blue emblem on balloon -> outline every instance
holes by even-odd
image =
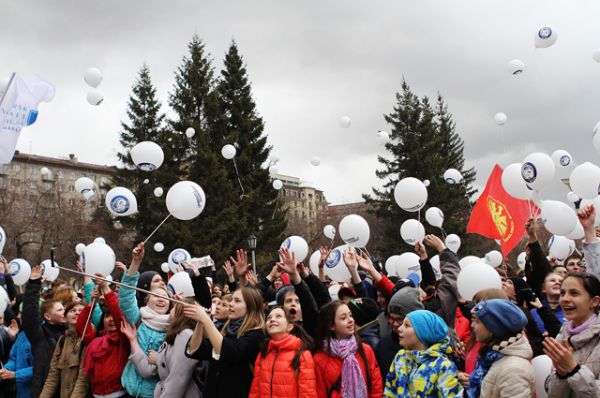
[[[332,251],[327,259],[326,264],[327,268],[334,268],[339,263],[342,256],[342,252],[338,249],[336,249]]]
[[[531,183],[535,181],[537,177],[537,170],[534,164],[530,162],[527,162],[522,165],[521,172],[522,177],[527,183]]]
[[[186,261],[188,258],[187,254],[185,251],[181,250],[175,250],[172,254],[171,258],[173,262],[174,263],[178,265],[182,262]]]
[[[541,39],[548,39],[552,34],[552,29],[549,27],[544,27],[539,30],[538,34]]]
[[[21,268],[21,266],[19,262],[17,261],[13,261],[9,263],[10,267],[10,276],[13,277],[19,273]]]
[[[111,199],[110,204],[111,209],[118,214],[122,214],[126,213],[129,209],[130,208],[129,201],[126,197],[121,195],[117,195]]]
[[[563,166],[568,166],[570,164],[571,160],[569,156],[567,155],[562,155],[560,159],[560,164]]]

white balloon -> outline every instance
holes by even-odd
[[[346,128],[350,127],[351,123],[351,121],[350,117],[346,116],[342,116],[344,117],[341,117],[339,123],[342,128]]]
[[[434,256],[430,258],[430,263],[431,265],[437,280],[439,281],[442,277],[442,275],[440,267],[440,263],[439,255]]]
[[[18,258],[11,261],[8,265],[9,273],[12,278],[15,285],[20,286],[24,285],[29,279],[31,274],[31,269],[30,265],[25,259]]]
[[[10,299],[4,287],[0,286],[0,314],[4,314],[7,308],[10,304]],[[1,95],[1,90],[0,93]]]
[[[85,192],[83,195],[84,198],[89,201],[90,200],[94,197],[95,193],[93,190],[92,190]]]
[[[556,42],[557,38],[557,33],[553,27],[547,25],[542,27],[536,32],[535,37],[535,48],[546,48],[552,46]]]
[[[301,262],[307,257],[309,248],[307,243],[305,239],[299,236],[293,235],[295,236],[291,236],[284,240],[280,246],[280,248],[287,248],[290,252],[294,254],[294,258],[296,262]]]
[[[341,288],[341,286],[340,284],[336,284],[328,287],[328,292],[332,300],[338,300],[338,293]]]
[[[419,256],[415,253],[410,252],[406,252],[397,257],[396,263],[395,274],[400,278],[406,278],[409,274],[414,273],[418,274],[420,279],[422,278],[419,260]]]
[[[524,71],[525,65],[522,61],[517,59],[514,59],[508,62],[508,72],[515,76],[520,74]]]
[[[332,225],[326,225],[323,230],[323,234],[329,239],[334,239],[334,238],[336,234],[336,230],[334,226]]]
[[[97,238],[94,242],[86,246],[81,255],[81,261],[84,272],[93,275],[97,273],[104,275],[110,275],[114,269],[116,257],[112,248],[104,243],[102,238]]]
[[[148,179],[144,179],[143,182],[143,184],[147,184],[151,181]]]
[[[551,157],[543,153],[533,153],[527,156],[524,161],[521,168],[521,175],[523,179],[529,187],[535,190],[539,190],[543,186],[549,184],[553,180],[555,173],[555,168],[554,163]]]
[[[166,262],[165,262],[161,264],[161,271],[164,273],[168,273],[170,271],[169,264]]]
[[[571,192],[568,192],[566,196],[568,201],[574,203],[580,200],[580,198],[574,192],[570,191]]]
[[[130,151],[130,155],[133,162],[140,170],[147,171],[153,171],[159,168],[162,164],[164,160],[164,153],[161,147],[157,144],[151,141],[144,141],[135,145]]]
[[[82,194],[84,194],[89,191],[93,190],[95,184],[94,181],[87,177],[80,177],[80,178],[76,180],[74,185],[76,191]]]
[[[87,102],[91,105],[96,106],[100,105],[103,101],[104,100],[103,95],[99,92],[95,90],[92,90],[87,93],[86,98]]]
[[[550,200],[544,200],[541,205],[541,209],[540,218],[544,223],[547,230],[556,235],[566,235],[573,231],[578,220],[574,210],[569,206],[563,202]]]
[[[507,116],[505,113],[501,112],[494,114],[494,121],[495,121],[497,125],[503,125],[505,124],[507,120]]]
[[[164,249],[164,244],[160,242],[158,242],[154,244],[154,247],[153,247],[156,252],[162,252]]]
[[[10,77],[6,77],[4,78],[0,78],[0,96],[2,96],[8,87]]]
[[[474,264],[478,264],[482,262],[481,258],[475,256],[469,255],[470,256],[466,256],[459,260],[459,264],[462,270],[462,268],[464,268],[469,265]]]
[[[273,181],[272,185],[275,190],[280,190],[283,186],[283,182],[280,180],[277,179]]]
[[[593,199],[582,199],[579,208],[581,209],[588,205],[593,205],[596,211],[596,215],[594,225],[596,226],[600,226],[600,196],[598,196]]]
[[[526,262],[526,253],[524,252],[522,252],[518,255],[517,260],[517,264],[519,268],[519,269],[523,270],[525,268]]]
[[[574,229],[568,234],[565,236],[569,239],[574,240],[584,239],[585,234],[584,230],[580,222],[576,222]],[[598,218],[598,215],[596,215],[596,218]]]
[[[93,67],[89,67],[86,71],[84,75],[84,81],[90,86],[94,88],[97,88],[100,84],[102,82],[103,78],[101,71],[97,68]]]
[[[191,127],[188,127],[185,132],[186,137],[188,138],[192,138],[195,134],[195,129]]]
[[[338,229],[340,237],[347,244],[354,247],[366,247],[370,236],[370,229],[366,220],[362,217],[356,214],[352,214],[344,217],[340,222]]]
[[[46,167],[42,167],[40,171],[43,176],[44,174],[44,176],[50,173],[50,170]]]
[[[7,236],[3,228],[1,226],[0,229],[0,254],[2,253],[7,239]]]
[[[445,171],[443,176],[445,181],[449,184],[457,184],[461,182],[463,178],[462,174],[457,169],[451,168]]]
[[[391,255],[385,262],[384,267],[388,275],[396,275],[396,270],[398,263],[399,255]]]
[[[269,167],[269,172],[271,175],[275,175],[279,174],[279,167],[275,165],[273,165]]]
[[[572,170],[573,166],[574,166],[572,157],[568,151],[560,149],[553,152],[551,156],[555,166],[555,171],[559,178],[565,178],[569,175]]]
[[[195,295],[191,279],[187,272],[176,272],[169,280],[167,286],[168,291],[173,295],[177,293],[182,293],[184,297],[194,297]]]
[[[161,187],[156,187],[153,192],[154,196],[157,197],[162,197],[163,193],[163,188]]]
[[[501,179],[504,190],[510,195],[518,199],[524,199],[526,200],[531,198],[533,191],[527,187],[527,185],[523,179],[521,175],[522,163],[514,163],[507,166],[503,171]]]
[[[426,179],[427,180],[423,180],[423,184],[425,187],[429,187],[430,183],[430,180]]]
[[[191,181],[180,181],[172,186],[167,193],[165,202],[168,210],[174,217],[180,220],[190,220],[198,216],[204,209],[206,202],[204,191],[199,185]]]
[[[594,60],[595,61],[600,63],[600,48],[599,50],[595,50],[592,55]]]
[[[384,143],[388,142],[390,138],[388,133],[384,131],[378,131],[377,134],[377,140]]]
[[[582,163],[584,164],[576,166],[570,174],[569,183],[572,190],[579,198],[586,199],[593,199],[599,194],[600,188],[600,168],[597,166],[589,162]]]
[[[414,246],[418,242],[422,242],[425,236],[425,229],[423,225],[417,220],[413,219],[409,219],[401,224],[400,232],[402,239],[408,244]]]
[[[413,177],[407,177],[398,182],[394,190],[395,201],[404,211],[415,212],[423,208],[427,202],[428,194],[427,189],[423,183],[423,182]]]
[[[313,252],[309,259],[309,266],[311,270],[311,271],[314,275],[319,276],[319,269],[318,264],[320,260],[320,256],[321,254],[319,250],[318,250],[314,252]]]
[[[83,252],[85,248],[85,244],[81,243],[78,243],[75,247],[76,254],[80,256]]]
[[[457,280],[457,288],[460,295],[467,300],[471,300],[475,294],[481,290],[491,288],[496,288],[500,289],[502,286],[501,278],[494,268],[487,264],[479,262],[466,265],[459,273]]]
[[[56,268],[60,265],[55,261],[54,263],[54,267],[50,259],[46,259],[41,262],[40,265],[42,269],[42,278],[47,279],[51,276],[55,275],[53,269],[59,270],[59,268]]]
[[[333,249],[330,253],[326,261],[325,266],[325,271],[327,276],[332,280],[339,282],[348,281],[351,277],[350,273],[344,261],[343,252],[350,247],[346,245],[342,245]]]
[[[229,160],[233,159],[236,155],[236,149],[233,145],[229,144],[227,144],[222,147],[221,153],[224,158]]]
[[[533,367],[535,379],[535,390],[537,398],[547,398],[547,393],[546,388],[548,380],[552,371],[553,365],[552,360],[546,355],[540,355],[535,357],[530,361]]]
[[[95,243],[106,244],[106,243],[105,239],[101,237],[97,237],[94,241]]]
[[[503,261],[503,257],[501,253],[500,252],[496,250],[492,250],[485,255],[485,263],[495,268],[501,265]]]
[[[186,262],[191,260],[191,256],[189,252],[182,248],[177,248],[170,253],[168,257],[168,262],[169,268],[173,274],[178,272],[178,266],[182,264],[182,262]]]
[[[313,156],[310,160],[311,165],[315,166],[319,166],[321,162],[319,157],[315,156]]]
[[[435,207],[431,207],[429,208],[428,208],[425,214],[425,218],[428,223],[433,227],[442,228],[443,223],[444,219],[444,215],[440,208]]]
[[[112,275],[107,275],[106,274],[105,279],[111,282],[113,281]]]
[[[453,253],[457,254],[458,251],[461,245],[461,240],[459,236],[455,234],[448,234],[445,240],[445,244],[447,248],[451,250]]]
[[[135,196],[129,189],[122,187],[114,187],[106,194],[105,203],[107,208],[114,216],[129,216],[138,212],[137,205],[137,201]]]
[[[564,236],[553,235],[548,242],[548,252],[550,257],[556,257],[559,264],[563,264],[565,259],[574,252],[575,248],[575,243],[570,239]]]
[[[592,141],[593,145],[596,150],[600,152],[600,120],[595,126],[593,130]]]

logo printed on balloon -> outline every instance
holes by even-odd
[[[552,34],[552,29],[549,27],[544,27],[539,30],[538,34],[541,39],[545,39],[549,38]]]
[[[10,267],[10,276],[13,277],[17,274],[18,274],[21,268],[21,266],[19,262],[17,261],[12,261],[9,263]]]
[[[569,156],[567,155],[563,155],[560,159],[560,164],[563,166],[568,166],[570,164],[571,160]]]
[[[179,265],[181,262],[186,261],[187,257],[187,255],[184,251],[180,250],[175,250],[173,253],[171,258],[174,263]]]
[[[151,163],[140,163],[136,166],[143,171],[153,171],[157,169],[156,165],[155,165]]]
[[[508,211],[505,205],[496,199],[488,195],[487,201],[488,207],[494,223],[500,235],[502,241],[507,242],[511,238],[514,233],[515,229],[514,221],[512,217]]]
[[[129,209],[130,205],[129,206],[129,201],[126,197],[121,195],[118,195],[111,199],[110,205],[111,209],[117,213],[122,214],[126,213]]]
[[[535,181],[537,176],[537,171],[535,165],[529,162],[527,162],[522,165],[521,173],[522,177],[527,183],[531,183]]]
[[[196,200],[198,207],[203,207],[204,205],[204,201],[203,194],[197,190],[194,186],[191,186],[191,188],[193,192],[193,194],[196,199]]]
[[[330,254],[325,264],[327,268],[333,268],[339,263],[342,256],[342,252],[338,249],[334,249]]]
[[[289,249],[291,245],[291,239],[289,238],[285,240],[281,247],[287,249]]]
[[[175,289],[170,282],[169,284],[168,282],[167,287],[167,288],[169,292],[171,295],[175,295],[176,293]]]

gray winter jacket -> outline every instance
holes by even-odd
[[[589,242],[583,241],[583,252],[584,256],[587,266],[587,272],[599,278],[600,278],[600,238],[596,238],[594,242]]]
[[[198,364],[198,361],[185,356],[185,351],[187,343],[193,332],[189,329],[185,329],[176,336],[173,346],[164,342],[159,349],[155,365],[149,363],[148,358],[144,353],[139,351],[131,355],[130,359],[141,376],[146,378],[158,375],[160,379],[156,386],[154,393],[154,398],[168,398],[172,397],[191,398],[196,398],[201,396],[199,388],[192,378],[195,368]]]
[[[567,339],[574,350],[573,354],[581,368],[576,374],[564,380],[559,379],[554,371],[549,377],[548,384],[548,398],[568,398],[572,397],[585,398],[600,397],[600,321],[599,317],[595,323],[591,325],[585,330],[576,335],[570,335],[567,329],[568,323],[565,323],[556,339],[561,342]]]

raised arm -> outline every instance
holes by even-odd
[[[33,266],[29,281],[26,285],[25,294],[23,300],[22,327],[28,340],[31,342],[37,341],[39,339],[43,338],[43,333],[41,325],[41,319],[39,303],[41,286],[41,266]]]

